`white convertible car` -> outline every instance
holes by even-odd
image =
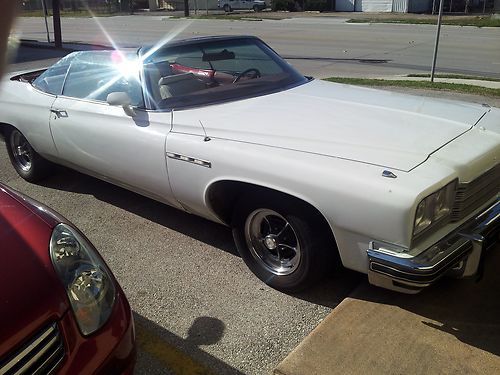
[[[132,51],[100,51],[71,53],[46,70],[12,73],[0,87],[0,125],[13,166],[24,179],[34,182],[49,174],[51,163],[61,164],[134,191],[177,208],[232,227],[237,248],[249,268],[264,282],[283,291],[296,291],[317,280],[337,264],[367,274],[371,284],[413,294],[446,275],[471,276],[479,273],[487,252],[498,240],[500,228],[500,110],[487,106],[417,97],[315,80],[299,74],[262,41],[254,37],[211,37],[171,42],[163,46]]]

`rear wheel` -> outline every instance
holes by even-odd
[[[6,133],[5,141],[9,157],[13,166],[18,174],[24,179],[30,182],[35,182],[44,178],[50,174],[51,170],[51,163],[44,159],[35,151],[21,132],[16,129],[9,129]]]
[[[260,11],[260,7],[258,5],[254,5],[253,8],[254,12],[259,12]]]
[[[231,7],[227,4],[225,4],[223,8],[223,10],[227,13],[231,12],[232,11]]]
[[[290,292],[300,291],[320,279],[333,264],[334,245],[328,240],[328,236],[322,230],[323,226],[317,224],[319,219],[291,202],[262,199],[255,199],[250,201],[243,201],[238,205],[233,218],[233,236],[240,254],[247,265],[253,273],[268,285],[279,290]]]

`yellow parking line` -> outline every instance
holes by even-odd
[[[174,346],[166,342],[152,332],[136,321],[135,325],[136,331],[136,341],[139,349],[142,350],[150,355],[172,371],[177,375],[212,375],[212,372],[202,365],[197,362]]]

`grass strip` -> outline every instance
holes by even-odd
[[[368,86],[402,87],[418,89],[428,89],[437,90],[458,92],[462,93],[478,95],[494,97],[500,97],[500,89],[489,88],[464,84],[437,82],[423,81],[401,80],[368,79],[362,78],[330,77],[324,80],[333,82],[357,85]]]
[[[486,81],[499,82],[500,82],[500,79],[496,78],[477,76],[472,76],[457,74],[437,74],[433,75],[437,78],[454,79],[476,80]],[[426,73],[420,73],[418,74],[408,74],[407,77],[424,78],[430,78],[430,74]]]
[[[221,20],[225,20],[248,21],[263,21],[264,17],[257,17],[249,15],[216,14],[212,15],[196,15],[187,17],[181,16],[169,16],[170,19],[206,19],[213,20],[211,19]],[[281,20],[284,18],[274,17],[267,17],[266,15],[265,20]]]
[[[474,17],[462,17],[458,18],[450,17],[443,17],[442,23],[446,25],[466,26],[487,27],[500,27],[500,18],[494,18],[490,16],[485,17],[479,16]],[[435,25],[437,22],[437,16],[430,18],[367,18],[351,19],[346,22],[350,23],[388,23],[411,24],[431,24]]]

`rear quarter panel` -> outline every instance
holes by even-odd
[[[56,97],[52,95],[43,93],[37,90],[28,83],[17,81],[12,81],[7,79],[0,83],[0,123],[7,124],[16,128],[21,131],[35,150],[40,154],[44,156],[56,156],[57,154],[52,138],[49,127],[50,115],[50,109]]]

